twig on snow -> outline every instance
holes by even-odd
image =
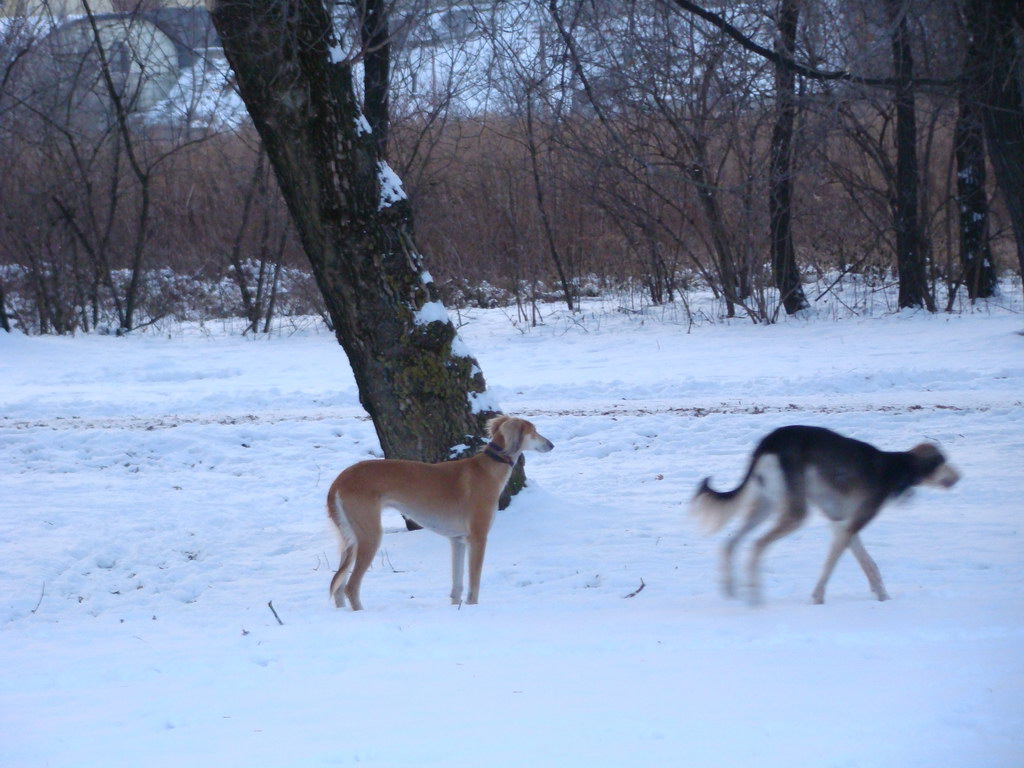
[[[272,600],[268,602],[268,606],[273,614],[279,625],[283,626],[284,624],[278,615],[273,605]]]
[[[35,606],[30,613],[35,614],[39,608],[43,599],[45,595],[45,582],[43,582],[40,595],[38,600]]]
[[[623,599],[627,599],[635,597],[637,595],[644,589],[646,585],[642,578],[641,578],[640,582],[640,586],[634,591],[624,596]]]

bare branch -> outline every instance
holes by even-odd
[[[791,70],[804,77],[815,80],[848,82],[860,85],[890,88],[902,88],[908,85],[923,86],[952,87],[959,84],[960,79],[914,78],[909,81],[899,78],[876,78],[860,76],[845,70],[824,71],[801,63],[777,51],[762,46],[731,24],[722,16],[687,0],[662,0],[704,20],[712,24],[747,50],[777,65]]]
[[[283,626],[284,624],[278,615],[273,605],[272,600],[268,602],[268,606],[273,614],[279,625]]]
[[[639,594],[644,589],[646,585],[641,577],[640,585],[637,589],[630,593],[624,596],[623,599],[627,599],[632,598]]]

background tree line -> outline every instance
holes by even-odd
[[[846,274],[899,289],[899,305],[944,309],[965,293],[971,299],[992,295],[998,276],[1021,270],[1022,109],[1021,12],[1015,3],[944,0],[769,0],[707,4],[581,0],[513,3],[425,2],[369,3],[389,18],[386,121],[364,110],[410,198],[418,243],[438,289],[449,303],[514,302],[529,321],[538,301],[557,298],[573,309],[588,291],[628,288],[652,304],[685,299],[688,288],[705,285],[720,298],[723,313],[772,322],[781,311],[799,311]],[[333,324],[258,134],[247,119],[223,118],[238,99],[219,59],[196,58],[157,107],[143,105],[143,78],[103,47],[103,19],[95,13],[72,46],[22,19],[4,19],[0,48],[0,323],[33,332],[129,331],[164,317],[245,316],[252,332],[264,332],[275,315],[319,312]],[[360,29],[367,3],[335,6],[338,27],[348,24],[365,51],[353,59],[360,68],[382,44],[369,41],[382,27]],[[369,97],[373,80],[358,78],[355,89]]]

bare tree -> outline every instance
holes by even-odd
[[[515,9],[500,7],[477,11],[476,24],[488,41],[492,53],[489,85],[500,97],[508,119],[503,121],[504,137],[516,143],[525,153],[524,173],[529,181],[545,251],[561,289],[561,296],[570,311],[576,308],[575,295],[555,220],[558,216],[558,134],[564,111],[560,93],[551,93],[559,66],[549,55],[547,44],[548,31],[537,20],[537,16],[528,4]]]
[[[180,142],[164,130],[154,130],[139,118],[143,103],[152,95],[153,71],[169,65],[167,49],[155,44],[162,33],[139,15],[138,7],[121,14],[95,14],[87,1],[83,17],[38,22],[37,38],[5,79],[5,101],[13,113],[2,138],[12,155],[10,173],[23,181],[17,189],[17,202],[5,207],[2,232],[16,261],[27,262],[29,279],[33,285],[38,328],[62,333],[99,326],[108,306],[103,323],[111,322],[118,333],[126,333],[155,319],[145,310],[157,216],[157,191],[163,167],[180,152],[206,138],[202,135]],[[30,230],[44,219],[45,240]]]
[[[242,212],[229,251],[231,275],[238,286],[244,313],[249,322],[245,332],[259,333],[262,325],[263,332],[269,332],[274,313],[284,252],[288,236],[287,224],[275,220],[276,190],[271,190],[264,154],[260,148],[249,179],[244,188]],[[255,241],[249,243],[249,258],[242,258],[247,244],[247,235],[253,228],[253,219],[257,219]]]
[[[986,189],[987,170],[985,161],[983,131],[977,108],[969,94],[963,92],[960,101],[954,136],[954,150],[956,170],[956,195],[959,224],[959,241],[962,272],[961,279],[971,299],[987,298],[995,295],[997,279],[989,234],[989,206]]]
[[[775,66],[775,83],[776,115],[771,142],[770,188],[768,197],[772,264],[775,284],[780,293],[782,304],[790,315],[810,307],[802,288],[794,250],[792,226],[792,147],[796,107],[795,98],[795,76],[792,70],[776,61]],[[799,15],[798,0],[781,0],[777,8],[776,23],[777,27],[776,50],[784,56],[792,58],[795,48]]]
[[[892,76],[868,76],[843,69],[827,69],[797,60],[783,52],[760,45],[721,15],[690,0],[663,0],[718,27],[741,47],[815,81],[892,89],[898,115],[897,139],[900,182],[893,205],[896,222],[901,281],[900,306],[919,305],[922,301],[931,309],[935,301],[927,289],[919,238],[916,246],[914,231],[918,225],[910,208],[911,187],[916,184],[909,179],[917,160],[910,157],[911,135],[915,134],[913,96],[915,88],[926,87],[938,93],[956,94],[964,82],[979,106],[988,152],[996,172],[998,186],[1006,203],[1015,235],[1019,265],[1024,273],[1024,168],[1024,88],[1019,67],[1024,29],[1024,12],[1015,0],[963,0],[962,5],[969,39],[963,75],[952,77],[915,77],[912,50],[907,27],[908,2],[886,0],[885,7],[891,25],[890,34],[894,72]]]
[[[935,302],[927,283],[919,219],[919,170],[917,156],[917,137],[915,99],[913,82],[914,66],[907,15],[909,5],[903,0],[886,0],[886,10],[891,26],[893,66],[897,85],[894,95],[895,110],[896,174],[895,194],[892,203],[896,240],[896,255],[899,278],[899,293],[898,302],[900,307],[918,307],[923,305],[935,312]]]
[[[969,92],[974,97],[983,128],[987,148],[1015,235],[1018,264],[1024,276],[1024,78],[1020,61],[1024,55],[1024,10],[1016,0],[964,0],[963,7],[968,40],[964,76]]]
[[[7,98],[7,87],[15,66],[20,58],[25,55],[32,43],[32,39],[23,34],[22,26],[14,23],[8,23],[0,33],[0,66],[2,70],[0,77],[0,119],[8,109]],[[0,328],[7,332],[11,332],[12,327],[7,308],[7,302],[4,286],[4,275],[0,271]]]
[[[637,9],[633,4],[611,7],[606,18],[591,18],[590,4],[574,3],[559,4],[552,0],[547,4],[574,68],[582,98],[595,115],[602,134],[582,130],[577,135],[590,143],[585,153],[593,158],[590,173],[612,177],[606,182],[590,184],[596,194],[614,196],[619,216],[625,206],[651,256],[651,274],[659,274],[658,262],[665,251],[682,254],[723,301],[728,317],[742,307],[753,321],[770,320],[763,256],[768,251],[767,184],[764,110],[758,106],[767,99],[763,60],[739,54],[718,31],[674,13],[668,6]]]
[[[262,139],[334,325],[336,336],[348,355],[359,388],[361,402],[373,420],[386,457],[439,461],[458,456],[480,440],[486,419],[496,408],[487,395],[481,369],[460,340],[436,294],[435,286],[414,243],[410,207],[396,176],[382,159],[380,144],[363,114],[354,87],[353,69],[358,57],[345,52],[326,5],[320,0],[221,0],[212,6],[212,16],[251,118]],[[369,18],[379,9],[377,0],[359,2],[359,11]]]

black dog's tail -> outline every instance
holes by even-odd
[[[712,534],[724,527],[735,514],[750,503],[755,484],[751,481],[757,461],[752,460],[743,481],[738,487],[730,491],[717,491],[710,487],[710,477],[703,479],[691,500],[689,507],[690,514],[698,518],[706,534]]]

